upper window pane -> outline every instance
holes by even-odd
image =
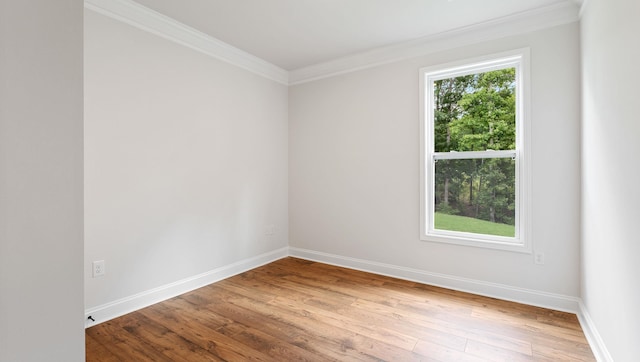
[[[433,116],[434,124],[434,152],[504,150],[516,150],[516,68],[507,68],[479,73],[442,79],[434,81],[434,112]]]

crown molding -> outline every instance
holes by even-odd
[[[266,61],[185,25],[173,19],[130,0],[84,0],[85,8],[128,24],[190,48],[251,72],[282,84],[287,85],[289,72]]]
[[[84,6],[88,9],[162,37],[264,77],[285,85],[295,85],[386,64],[485,41],[521,34],[578,21],[588,0],[569,0],[524,12],[417,39],[372,50],[314,65],[297,69],[289,72],[266,61],[183,24],[173,19],[130,0],[84,0]]]
[[[289,85],[295,85],[399,61],[459,47],[510,36],[521,34],[579,21],[580,4],[573,0],[566,1],[520,13],[421,38],[415,40],[384,47],[315,65],[294,70],[289,72]]]

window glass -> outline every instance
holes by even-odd
[[[510,237],[515,237],[515,161],[510,158],[481,158],[478,159],[438,160],[435,165],[435,204],[434,229]]]

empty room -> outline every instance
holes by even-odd
[[[0,17],[0,361],[495,361],[635,361],[640,355],[640,293],[638,287],[640,244],[634,227],[639,217],[638,165],[640,126],[635,107],[640,78],[633,70],[640,61],[640,2],[633,0],[330,0],[182,0],[1,0]]]

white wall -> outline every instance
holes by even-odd
[[[555,294],[570,300],[579,296],[579,209],[580,205],[579,86],[579,29],[576,23],[519,36],[515,36],[350,73],[291,87],[289,102],[289,185],[290,245],[296,248],[407,268],[477,281]],[[533,248],[546,256],[546,265],[535,265],[533,255],[419,241],[419,68],[514,49],[530,46],[532,85],[532,198]]]
[[[85,10],[85,306],[90,309],[272,251],[286,247],[288,242],[287,189],[287,90],[285,86],[94,12]],[[106,277],[91,278],[91,262],[95,260],[106,260]],[[267,225],[275,225],[275,235],[265,235]]]
[[[640,355],[640,291],[638,287],[640,283],[640,241],[637,226],[640,215],[639,165],[640,145],[640,122],[638,104],[640,78],[637,67],[640,62],[639,24],[640,2],[633,0],[588,0],[581,23],[583,104],[582,109],[582,219],[582,298],[598,332],[615,361],[635,361]]]
[[[0,5],[0,361],[84,361],[83,297],[82,266],[83,251],[82,206],[83,187],[82,80],[82,0],[39,0],[23,1],[1,0]]]

